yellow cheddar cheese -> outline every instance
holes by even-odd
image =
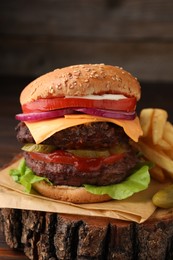
[[[138,117],[137,117],[133,120],[128,120],[116,119],[100,117],[82,114],[77,114],[79,115],[66,115],[62,118],[51,119],[42,121],[34,122],[25,122],[25,123],[29,129],[36,143],[38,144],[42,142],[46,139],[53,135],[55,133],[65,129],[71,127],[78,125],[90,123],[95,122],[110,122],[119,126],[123,128],[125,132],[130,138],[136,142],[138,141],[138,139],[142,134],[142,130],[139,121]]]

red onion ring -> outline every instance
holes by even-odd
[[[91,108],[74,108],[72,109],[62,109],[50,111],[42,112],[29,113],[25,113],[17,114],[15,118],[20,121],[26,121],[31,122],[44,120],[62,117],[65,115],[70,114],[74,114],[77,112],[78,112],[91,115],[103,117],[118,119],[132,120],[136,117],[136,113],[134,110],[133,112],[117,111],[101,109]]]
[[[133,112],[119,111],[108,110],[92,108],[75,108],[74,110],[78,112],[81,112],[86,114],[98,116],[103,117],[118,119],[132,120],[135,119],[136,115],[136,113],[134,110]]]
[[[28,121],[30,122],[39,121],[43,120],[56,118],[61,117],[68,114],[72,114],[75,112],[71,109],[58,109],[60,110],[56,110],[44,112],[27,113],[24,113],[18,114],[14,117],[18,120],[21,121]]]

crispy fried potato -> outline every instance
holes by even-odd
[[[166,141],[163,139],[161,139],[157,145],[159,148],[168,151],[166,150],[171,150],[172,148],[171,144]]]
[[[166,150],[168,151],[165,150],[166,155],[172,159],[173,161],[173,149],[171,150]]]
[[[162,109],[154,109],[152,120],[151,126],[152,128],[152,139],[154,144],[158,144],[160,140],[161,140],[163,135],[164,129],[168,115],[166,111]]]
[[[164,131],[169,132],[173,134],[173,125],[168,121],[167,121],[164,128]]]
[[[143,109],[140,114],[140,118],[141,126],[143,130],[144,134],[140,139],[137,145],[147,159],[154,163],[156,165],[150,171],[151,177],[161,182],[165,180],[169,177],[173,179],[173,124],[167,121],[168,115],[166,111],[162,109],[154,108],[150,108],[146,109]]]
[[[166,122],[164,129],[163,135],[163,139],[173,147],[173,129],[172,125],[168,122]]]
[[[152,167],[150,170],[150,174],[152,178],[160,182],[164,182],[166,178],[162,169],[161,167],[160,169],[160,167],[156,165],[157,166]]]
[[[143,136],[146,137],[149,133],[151,126],[152,118],[154,110],[155,109],[149,108],[145,109],[143,109],[140,114],[140,122],[143,132]]]
[[[146,158],[168,172],[169,176],[169,177],[173,179],[173,160],[171,159],[164,153],[160,150],[156,150],[156,146],[155,148],[152,144],[151,146],[141,141],[139,145],[140,149]]]

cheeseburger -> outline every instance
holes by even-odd
[[[135,192],[146,189],[149,181],[148,172],[148,168],[143,167],[139,153],[134,147],[133,143],[137,142],[142,133],[139,121],[135,111],[137,101],[140,99],[141,93],[139,82],[132,75],[121,68],[102,64],[86,64],[84,65],[77,65],[55,70],[44,75],[31,82],[22,92],[20,98],[21,106],[23,113],[16,115],[16,119],[20,121],[16,128],[17,138],[23,145],[22,149],[27,171],[32,173],[31,181],[28,177],[25,182],[30,181],[34,189],[43,195],[58,200],[80,203],[100,202],[118,198],[117,194],[124,193],[130,189],[130,193],[126,196],[119,198],[126,198]],[[137,184],[133,185],[134,181],[130,180],[135,173],[135,180],[140,178],[140,188],[136,190]]]

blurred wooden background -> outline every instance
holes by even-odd
[[[25,77],[29,77],[33,78],[55,68],[80,63],[103,63],[117,65],[121,66],[136,76],[142,81],[149,82],[173,82],[173,0],[167,0],[72,0],[0,0],[0,76]]]

